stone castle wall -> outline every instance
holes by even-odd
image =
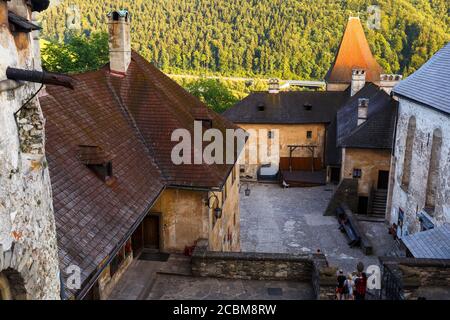
[[[208,240],[199,240],[191,260],[192,274],[199,277],[210,277],[230,279],[270,281],[287,281],[306,282],[311,283],[317,300],[326,300],[333,299],[335,294],[336,278],[336,269],[329,267],[326,257],[322,254],[288,254],[266,253],[238,252],[216,252],[208,251]]]
[[[417,215],[425,206],[427,184],[434,129],[440,129],[442,133],[442,145],[440,155],[438,181],[436,192],[436,206],[434,214],[434,221],[437,226],[450,221],[450,117],[440,112],[404,99],[400,99],[400,105],[395,148],[395,171],[391,211],[388,217],[391,223],[397,223],[399,208],[403,209],[405,216],[403,234],[412,234],[420,231],[420,223]],[[402,177],[404,169],[404,162],[409,120],[414,115],[416,120],[416,129],[412,155],[410,184],[408,190],[402,187]]]
[[[44,120],[38,99],[34,96],[41,85],[11,81],[6,79],[6,70],[7,66],[32,70],[40,67],[40,59],[35,57],[37,42],[33,42],[33,33],[11,33],[7,20],[8,9],[17,10],[31,20],[31,13],[24,0],[14,0],[10,2],[0,1],[0,94],[0,271],[3,281],[3,287],[10,286],[4,290],[12,294],[11,299],[58,299],[60,290],[59,271],[55,225],[53,211],[51,187],[45,152]]]

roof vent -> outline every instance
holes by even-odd
[[[79,157],[80,161],[88,167],[92,171],[103,181],[110,185],[115,181],[115,178],[113,177],[112,162],[102,148],[98,146],[80,145],[79,148]]]
[[[305,103],[304,105],[304,109],[308,111],[311,111],[313,107],[310,103]]]
[[[258,111],[261,111],[259,112],[265,111],[265,105],[263,104],[259,104],[257,107]]]

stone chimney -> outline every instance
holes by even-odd
[[[362,99],[358,99],[358,126],[359,126],[366,122],[368,117],[369,99],[365,98],[360,98]]]
[[[394,74],[381,74],[380,77],[380,86],[383,90],[389,94],[391,94],[392,90],[402,79],[402,75]]]
[[[279,79],[269,79],[269,93],[272,94],[276,94],[280,92],[280,86]]]
[[[110,65],[110,70],[112,74],[125,75],[131,61],[131,52],[130,29],[130,15],[128,11],[122,10],[120,11],[114,11],[108,14],[109,22],[108,21],[109,31],[109,43]]]
[[[366,71],[363,69],[353,69],[352,72],[351,91],[351,96],[353,96],[358,92],[365,86],[366,80]]]

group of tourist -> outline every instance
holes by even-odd
[[[363,270],[364,268],[362,264],[358,264],[358,270],[355,274],[351,274],[345,275],[342,269],[337,272],[336,300],[365,300],[366,296],[367,288],[367,275]]]

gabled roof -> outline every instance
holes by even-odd
[[[330,123],[333,119],[338,109],[345,102],[349,95],[348,90],[343,92],[307,91],[292,91],[273,94],[266,92],[257,92],[253,93],[222,114],[227,118],[235,123],[276,124],[297,124],[320,123]],[[311,107],[309,111],[305,106]]]
[[[360,148],[381,149],[391,149],[393,144],[393,138],[395,127],[395,121],[397,113],[397,102],[392,99],[384,90],[373,84],[368,84],[348,101],[346,105],[337,112],[337,143],[338,147]],[[358,126],[358,101],[363,98],[369,99],[368,118],[364,123]]]
[[[79,266],[82,271],[81,278],[82,282],[86,281],[102,262],[125,240],[128,233],[145,215],[164,187],[164,177],[151,157],[143,141],[139,137],[122,110],[117,104],[101,73],[90,73],[76,77],[79,81],[75,91],[59,87],[47,86],[48,95],[40,98],[41,105],[46,119],[46,150],[53,192],[53,198],[61,271],[72,265]],[[116,182],[110,187],[97,177],[80,158],[79,145],[98,145],[111,156]]]
[[[380,81],[380,76],[383,72],[383,70],[374,57],[372,53],[365,35],[360,19],[356,17],[350,17],[334,62],[327,74],[325,80],[329,83],[351,83],[353,69],[364,69],[366,72],[366,82],[376,82]]]
[[[413,74],[398,84],[393,90],[395,94],[408,98],[449,114],[450,110],[450,42],[447,45],[435,54],[432,58]]]
[[[77,82],[75,90],[52,86],[46,86],[47,95],[39,98],[46,121],[46,150],[52,184],[61,269],[65,270],[69,265],[78,265],[82,271],[82,282],[86,281],[103,261],[120,247],[146,215],[164,188],[172,186],[214,189],[221,189],[234,165],[174,165],[171,160],[171,150],[178,142],[171,142],[171,134],[176,129],[187,129],[194,138],[193,129],[195,119],[211,119],[213,127],[223,131],[227,128],[238,128],[212,111],[137,54],[133,52],[131,64],[125,77],[111,75],[108,65],[97,71],[72,76]],[[112,184],[106,184],[87,165],[112,161],[114,179]],[[79,149],[90,145],[94,150]]]

